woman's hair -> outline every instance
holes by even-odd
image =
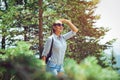
[[[54,34],[55,32],[55,31],[53,27],[55,26],[55,23],[53,23],[51,31],[51,36],[53,32]]]

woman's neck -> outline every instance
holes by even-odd
[[[56,32],[54,33],[58,36],[60,36],[60,32]]]

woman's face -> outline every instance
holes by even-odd
[[[63,25],[61,21],[56,21],[54,25],[53,26],[53,30],[54,28],[55,32],[57,32],[61,33],[63,30]]]

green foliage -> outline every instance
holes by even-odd
[[[72,59],[68,58],[66,58],[64,64],[65,72],[66,76],[56,77],[45,71],[45,63],[37,58],[35,58],[35,56],[31,50],[29,50],[30,46],[30,44],[25,42],[18,42],[16,47],[14,48],[10,48],[5,51],[7,53],[3,55],[1,53],[0,58],[0,80],[108,80],[112,79],[114,80],[118,80],[120,79],[118,74],[111,68],[104,68],[100,67],[97,63],[98,63],[97,59],[94,57],[88,57],[85,59],[79,64],[77,64],[77,62]]]
[[[6,54],[2,55],[0,55],[0,72],[1,70],[0,74],[2,75],[1,78],[3,80],[7,80],[5,79],[12,80],[10,79],[15,80],[42,80],[40,79],[44,80],[48,80],[52,78],[54,80],[56,80],[56,77],[55,77],[50,74],[45,72],[45,67],[44,62],[36,58],[35,57],[35,56],[31,50],[29,50],[30,46],[28,43],[24,42],[18,42],[17,45],[18,46],[14,48],[10,48],[6,50]]]
[[[31,40],[31,44],[34,40],[35,42],[36,37],[34,37],[38,32],[37,28],[38,26],[38,6],[37,2],[38,2],[37,0],[31,1],[31,0],[26,2],[26,0],[25,1],[25,2],[17,0],[7,0],[7,2],[8,8],[4,11],[0,11],[0,34],[2,35],[2,39],[5,39],[1,41],[2,45],[9,47],[14,45],[16,42],[16,41],[20,40],[24,40],[26,41]],[[18,36],[22,36],[24,38],[22,38]],[[2,46],[1,48],[3,48]],[[26,4],[23,4],[24,3]]]
[[[96,7],[97,9],[97,5],[99,2],[99,0],[88,0],[90,1],[82,0],[83,1],[75,0],[67,0],[63,7],[65,8],[63,9],[58,10],[59,13],[63,13],[61,15],[62,17],[63,14],[67,16],[65,17],[69,19],[76,25],[79,30],[79,31],[75,37],[71,39],[72,40],[68,42],[68,47],[67,52],[70,53],[75,53],[73,54],[68,54],[66,55],[74,59],[78,62],[79,62],[88,56],[93,56],[100,57],[99,53],[104,50],[108,48],[111,44],[107,44],[107,43],[112,42],[109,41],[105,44],[101,44],[99,43],[102,38],[104,37],[105,33],[109,31],[109,30],[107,27],[106,29],[102,27],[99,27],[99,28],[95,25],[93,24],[98,20],[100,16],[94,14]],[[64,29],[67,29],[66,32],[69,30],[66,28]],[[62,6],[62,3],[61,4]]]
[[[81,64],[75,64],[77,63],[73,60],[68,58],[69,59],[66,59],[65,63],[65,67],[66,73],[70,78],[72,80],[111,80],[109,79],[115,80],[119,80],[120,79],[118,73],[113,70],[110,68],[103,68],[97,64],[98,62],[96,58],[94,57],[88,57],[82,61]]]

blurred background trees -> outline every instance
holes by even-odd
[[[68,41],[68,48],[65,56],[73,59],[78,63],[81,63],[86,57],[91,56],[95,56],[98,61],[98,64],[102,66],[103,67],[108,67],[109,65],[106,60],[107,60],[104,52],[102,52],[112,46],[111,45],[115,40],[116,39],[112,39],[104,44],[99,43],[104,37],[104,36],[109,30],[108,28],[106,29],[102,27],[95,25],[96,21],[100,19],[100,15],[96,15],[95,12],[97,8],[97,4],[99,4],[99,0],[1,0],[0,3],[0,40],[0,47],[1,47],[0,51],[0,55],[2,56],[6,55],[6,49],[16,47],[16,43],[19,41],[25,41],[30,43],[31,45],[30,49],[34,51],[34,55],[36,53],[41,54],[41,53],[44,43],[49,35],[50,35],[52,23],[56,20],[61,18],[65,18],[71,20],[79,29],[79,31],[75,37],[71,38],[72,39]],[[63,33],[70,31],[66,24]],[[105,57],[104,59],[100,59],[104,57]],[[114,59],[114,57],[110,60]],[[114,63],[115,65],[115,60]]]
[[[1,8],[0,15],[1,15],[0,20],[0,33],[2,37],[1,42],[1,48],[4,49],[8,47],[14,46],[16,41],[22,40],[27,41],[28,41],[32,44],[31,49],[41,52],[40,51],[43,46],[44,42],[51,32],[51,26],[53,22],[57,19],[63,18],[70,19],[79,29],[79,31],[75,37],[71,39],[72,40],[68,42],[67,56],[72,58],[79,62],[83,59],[90,55],[98,57],[101,56],[100,52],[106,49],[111,45],[110,41],[106,42],[106,44],[100,44],[100,41],[104,36],[107,31],[109,31],[109,29],[106,29],[102,27],[99,27],[95,25],[96,21],[97,20],[101,17],[100,16],[95,14],[95,10],[97,7],[98,2],[99,4],[99,0],[92,0],[88,1],[84,0],[76,0],[72,1],[66,0],[41,0],[16,0],[2,0],[1,3],[6,3],[5,4],[4,7],[6,7],[3,11]],[[65,26],[64,33],[69,31],[69,27]],[[3,6],[2,4],[0,5]],[[70,53],[75,53],[73,54]]]
[[[25,1],[21,0],[8,0],[6,1],[8,6],[4,5],[7,7],[5,10],[1,10],[0,13],[0,21],[1,27],[0,27],[2,38],[1,44],[1,48],[4,49],[11,46],[14,46],[14,43],[19,40],[29,41],[35,39],[34,36],[38,34],[38,28],[36,28],[38,24],[37,21],[38,23],[38,12],[36,12],[38,9],[38,4],[34,2],[30,1],[32,2],[27,1],[29,2],[25,2],[26,0]],[[35,7],[30,7],[30,6],[34,6]],[[4,0],[1,1],[4,2]],[[35,6],[36,4],[36,8]]]

